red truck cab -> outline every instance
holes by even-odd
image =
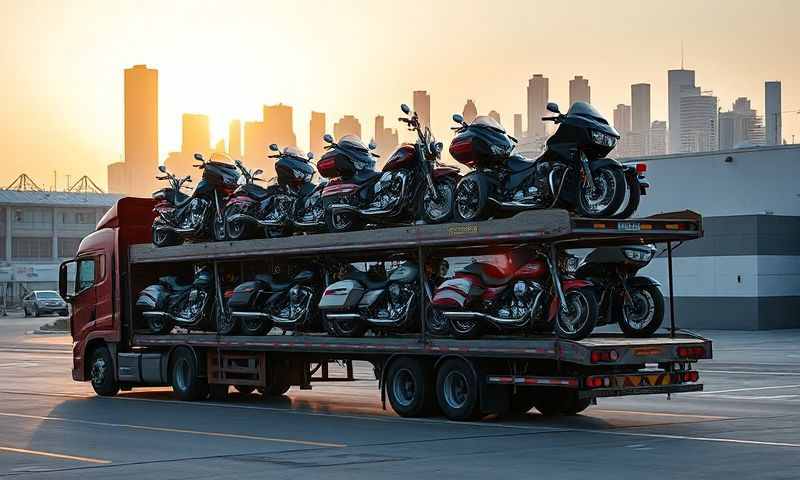
[[[77,381],[89,380],[90,371],[85,360],[90,357],[94,349],[104,345],[109,349],[113,359],[123,336],[124,294],[123,282],[125,277],[122,273],[127,270],[128,247],[132,244],[149,242],[151,238],[151,227],[154,216],[153,210],[154,200],[139,198],[121,198],[99,221],[94,232],[82,239],[74,259],[63,262],[60,266],[59,277],[59,288],[61,296],[71,305],[70,328],[73,344],[73,363],[72,378]]]

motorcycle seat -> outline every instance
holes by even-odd
[[[382,174],[379,172],[372,170],[361,170],[352,178],[352,182],[361,185],[367,183],[373,182],[378,180]]]
[[[363,285],[369,290],[381,289],[385,287],[388,283],[387,279],[380,280],[376,280],[372,279],[368,273],[360,271],[361,270],[353,269],[355,270],[345,275],[344,279],[348,279],[357,281]]]
[[[531,160],[524,157],[520,155],[513,155],[507,159],[506,164],[507,168],[512,171],[510,172],[516,173],[531,169],[535,167],[537,163],[537,160]]]
[[[192,283],[183,284],[178,281],[177,277],[173,276],[167,276],[159,278],[159,283],[169,288],[171,291],[176,292],[184,291],[189,289],[192,287]]]
[[[460,272],[471,274],[479,277],[484,284],[491,287],[501,286],[509,282],[511,278],[511,275],[506,275],[496,266],[488,263],[480,262],[474,262],[461,269]]]
[[[255,277],[256,280],[265,283],[270,286],[271,291],[281,291],[289,289],[294,283],[290,281],[288,282],[280,282],[275,279],[271,274],[257,274]]]

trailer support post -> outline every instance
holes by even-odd
[[[668,277],[669,299],[670,307],[670,334],[673,339],[676,333],[675,320],[675,304],[674,299],[673,276],[673,270],[672,241],[667,241]]]
[[[418,256],[419,286],[420,293],[419,308],[421,335],[421,344],[427,344],[426,331],[426,305],[428,301],[426,293],[427,292],[426,275],[425,271],[426,269],[423,247],[420,245],[417,250]]]

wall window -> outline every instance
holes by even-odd
[[[70,258],[74,257],[76,253],[81,239],[79,238],[58,238],[58,256],[61,258]]]
[[[49,224],[52,220],[52,210],[45,208],[27,207],[29,208],[19,208],[14,211],[14,215],[16,223],[31,224]]]
[[[39,259],[52,258],[52,238],[48,237],[14,237],[12,240],[12,258],[17,259],[23,258],[34,259]]]

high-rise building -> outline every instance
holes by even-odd
[[[413,111],[417,113],[421,126],[426,126],[430,127],[430,111],[431,113],[430,95],[424,90],[418,90],[413,92]]]
[[[374,125],[375,129],[373,139],[377,147],[375,151],[380,157],[379,157],[378,161],[382,163],[386,161],[391,154],[398,147],[398,133],[396,129],[386,128],[384,124],[384,116],[378,115],[375,119]]]
[[[522,121],[522,114],[514,114],[513,119],[513,130],[515,138],[519,140],[523,138],[524,136]]]
[[[280,104],[268,106],[266,104],[263,108],[263,120],[265,128],[265,134],[269,143],[276,143],[282,148],[289,146],[297,146],[296,136],[293,130],[293,111],[291,106]]]
[[[500,115],[497,111],[493,110],[491,110],[488,115],[490,117],[494,119],[498,124],[502,124]]]
[[[745,97],[739,97],[733,104],[731,111],[723,112],[719,112],[719,148],[723,150],[735,148],[742,146],[763,145],[765,142],[765,134],[762,119],[757,114],[755,110],[751,108],[751,103],[749,99]]]
[[[653,121],[649,130],[647,145],[647,155],[653,156],[656,155],[665,155],[667,152],[667,121]]]
[[[578,101],[589,103],[591,103],[591,90],[588,79],[578,75],[569,81],[569,88],[570,106]]]
[[[465,122],[470,123],[477,117],[477,109],[475,104],[472,99],[468,99],[462,111],[462,115],[464,118]]]
[[[125,152],[122,164],[111,164],[108,169],[109,192],[149,197],[155,184],[155,177],[158,159],[158,70],[150,69],[145,65],[136,65],[124,71],[124,145]]]
[[[210,148],[210,135],[209,116],[200,114],[187,114],[182,114],[182,141],[181,152],[188,152],[205,154]]]
[[[357,118],[352,115],[344,115],[338,122],[334,123],[333,130],[334,128],[334,136],[337,141],[342,137],[346,135],[355,135],[361,138],[361,125]]]
[[[716,96],[703,94],[699,87],[682,89],[682,95],[680,99],[680,153],[690,153],[714,151],[719,149],[718,132],[718,101]]]
[[[229,124],[228,147],[228,154],[235,159],[242,159],[241,121],[237,119],[233,119]]]
[[[529,80],[527,88],[527,128],[528,136],[544,137],[546,134],[546,128],[544,123],[541,118],[548,115],[546,108],[549,98],[549,79],[541,74],[534,74]]]
[[[260,121],[249,121],[244,123],[244,159],[250,168],[261,168],[265,170],[267,165],[266,158],[269,142],[266,136],[264,123]]]
[[[631,131],[631,106],[619,103],[613,112],[613,127],[621,134],[625,134]]]
[[[645,83],[631,84],[631,130],[638,133],[642,133],[646,134],[650,128],[651,124],[650,114],[651,110],[651,103],[650,84]]]
[[[781,113],[782,109],[781,100],[781,81],[767,81],[765,84],[765,103],[766,145],[778,145],[782,143],[782,120]]]
[[[668,140],[668,151],[671,153],[677,153],[681,151],[681,97],[685,87],[695,88],[695,74],[694,70],[676,69],[668,71],[668,127],[669,131]]]
[[[326,118],[325,113],[312,111],[309,126],[309,150],[314,154],[316,158],[320,158],[324,152],[324,148],[323,137],[326,132]]]

